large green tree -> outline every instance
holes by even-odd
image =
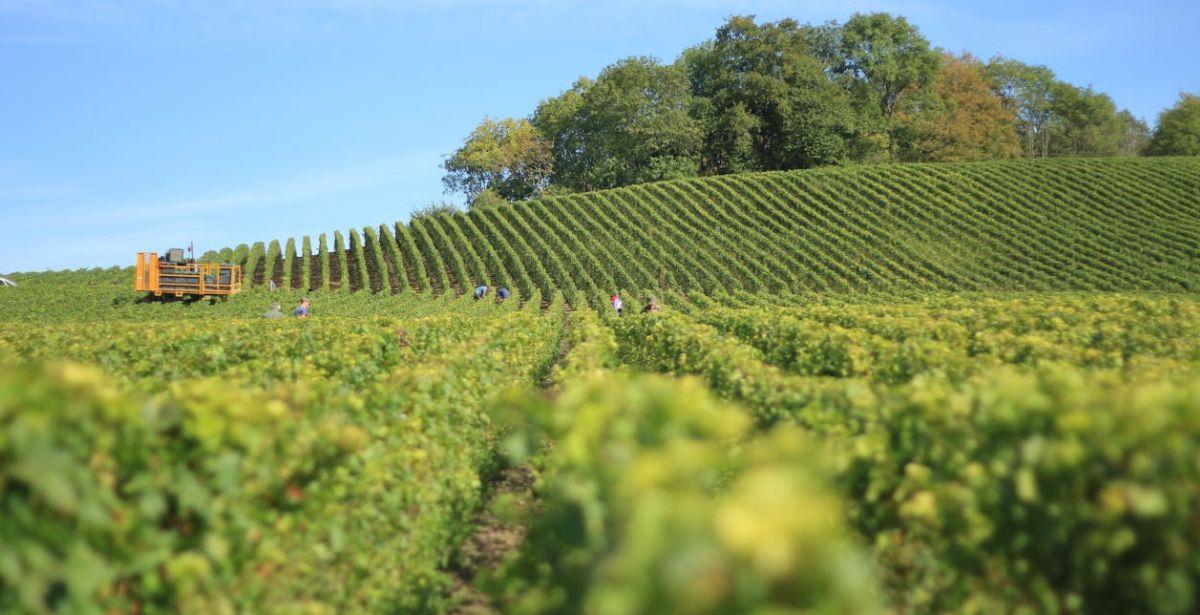
[[[847,142],[857,133],[854,113],[846,92],[828,79],[823,61],[812,50],[822,39],[818,29],[786,19],[776,23],[757,24],[751,16],[732,17],[717,31],[713,41],[686,51],[681,61],[686,69],[696,101],[693,112],[704,128],[704,172],[715,173],[800,168],[845,161],[850,149]]]
[[[690,115],[692,100],[687,78],[679,67],[663,65],[651,58],[634,56],[605,68],[595,81],[582,80],[558,97],[543,102],[534,114],[533,123],[552,144],[555,184],[571,190],[593,190],[658,180],[692,176],[699,173],[701,134],[699,122]]]
[[[882,146],[893,156],[897,155],[898,145],[894,131],[898,127],[892,120],[904,97],[925,93],[937,75],[940,56],[919,31],[904,18],[883,13],[854,14],[841,28],[838,45],[841,56],[841,65],[835,70],[854,79],[848,85],[860,101],[859,112],[863,121],[873,124]]]
[[[510,201],[525,199],[537,196],[548,184],[552,170],[550,146],[528,120],[507,118],[499,120],[485,118],[470,134],[463,145],[444,161],[443,167],[447,171],[442,181],[448,191],[462,192],[471,200],[487,189]]]
[[[939,67],[939,55],[917,29],[904,18],[882,13],[854,14],[841,29],[840,48],[843,59],[842,70],[855,76],[867,85],[883,116],[889,117],[895,112],[901,97],[907,93],[926,87],[933,81]]]
[[[1161,113],[1156,127],[1146,150],[1147,155],[1182,155],[1193,156],[1200,155],[1200,94],[1181,93],[1178,101],[1173,107]]]
[[[1118,114],[1117,109],[1111,98],[1104,94],[1096,92],[1089,87],[1080,88],[1061,81],[1055,83],[1052,89],[1051,108],[1052,119],[1048,154],[1052,156],[1116,156],[1119,152],[1121,141],[1127,127]]]

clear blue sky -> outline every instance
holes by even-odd
[[[1183,91],[1200,91],[1200,56],[1194,41],[1200,21],[1200,2],[1026,1],[959,2],[943,0],[893,2],[650,0],[608,2],[433,0],[0,0],[0,272],[130,264],[135,252],[196,243],[198,250],[405,220],[413,209],[443,197],[438,164],[483,116],[521,116],[583,74],[590,75],[625,55],[651,55],[670,61],[685,47],[709,37],[727,15],[751,13],[769,21],[787,16],[813,23],[848,18],[852,12],[881,10],[907,16],[937,46],[986,58],[998,53],[1031,63],[1047,64],[1064,80],[1094,87],[1150,122]]]

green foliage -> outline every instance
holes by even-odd
[[[445,566],[480,494],[478,475],[490,465],[490,445],[481,408],[491,394],[534,379],[557,351],[562,309],[541,314],[508,306],[462,301],[441,305],[445,315],[419,320],[234,321],[216,325],[178,323],[2,329],[5,362],[0,367],[0,534],[6,537],[0,576],[0,609],[26,611],[338,612],[440,610],[448,604]],[[38,364],[64,358],[104,366],[105,373],[75,365],[44,368]]]
[[[1130,374],[1161,370],[1163,366],[1200,357],[1200,339],[1189,332],[1200,326],[1200,307],[1192,300],[1150,300],[1118,294],[1095,297],[1039,295],[1009,299],[986,297],[959,297],[929,298],[919,302],[894,301],[886,305],[846,305],[834,300],[796,310],[769,308],[710,309],[697,314],[696,320],[742,340],[762,353],[762,359],[789,372],[807,376],[857,377],[894,385],[931,373],[957,381],[969,375],[1003,366],[1030,366],[1045,362],[1063,362],[1090,369],[1118,369]]]
[[[327,237],[326,233],[321,233],[318,238],[318,250],[316,256],[317,260],[313,265],[314,268],[319,267],[321,272],[319,285],[315,284],[310,290],[317,288],[331,288],[330,279],[331,274],[329,263],[329,254]],[[314,275],[314,284],[317,280]]]
[[[812,54],[809,38],[813,29],[789,20],[759,25],[750,17],[734,17],[717,30],[714,41],[685,51],[682,60],[687,69],[697,103],[695,113],[705,128],[704,171],[711,173],[733,173],[745,171],[801,168],[841,162],[849,155],[847,141],[858,131],[850,100],[844,89],[827,79],[822,62]]]
[[[351,228],[349,232],[349,245],[347,255],[347,274],[349,282],[349,287],[352,292],[364,289],[372,290],[368,278],[368,269],[364,246],[358,229]]]
[[[239,244],[234,250],[232,258],[230,262],[234,264],[242,265],[244,266],[249,255],[250,247],[245,244]]]
[[[0,457],[5,461],[0,476],[3,499],[0,532],[5,538],[0,577],[0,610],[21,612],[186,611],[228,612],[235,601],[228,588],[256,558],[256,539],[275,518],[287,517],[297,498],[323,468],[335,465],[361,446],[366,435],[335,413],[318,414],[312,401],[282,392],[268,395],[229,389],[217,382],[197,381],[172,385],[169,394],[147,401],[121,394],[100,371],[73,365],[16,369],[0,375]]]
[[[687,78],[678,67],[662,65],[652,58],[635,57],[620,61],[604,69],[595,81],[583,80],[559,97],[542,103],[533,117],[533,123],[552,143],[554,175],[553,182],[572,190],[595,190],[657,180],[694,176],[699,172],[700,127],[689,114],[691,99]]]
[[[1200,155],[1200,95],[1181,93],[1178,101],[1173,107],[1160,114],[1157,125],[1146,151],[1150,155],[1160,156],[1169,155],[1195,156]]]
[[[793,19],[759,23],[751,16],[731,16],[709,39],[684,50],[670,66],[646,57],[626,58],[606,67],[596,78],[581,77],[561,94],[542,101],[528,119],[484,120],[445,163],[447,190],[464,192],[470,201],[487,188],[509,202],[547,194],[549,188],[578,192],[693,176],[807,168],[851,162],[912,161],[950,162],[1009,158],[1021,152],[1027,157],[1140,156],[1149,138],[1148,126],[1126,110],[1119,110],[1107,95],[1058,80],[1050,69],[996,56],[984,68],[976,61],[951,59],[936,48],[906,18],[885,13],[855,14],[846,23],[802,24]],[[1156,151],[1187,153],[1186,138],[1178,145]]]
[[[388,272],[384,259],[383,250],[380,244],[379,237],[373,227],[363,227],[363,260],[365,264],[368,281],[368,288],[373,293],[383,292],[387,283]]]
[[[882,13],[860,14],[855,13],[841,28],[840,49],[843,59],[841,71],[853,75],[862,82],[871,93],[871,102],[877,107],[884,118],[890,118],[895,112],[902,97],[907,93],[925,88],[932,82],[938,69],[940,57],[918,30],[904,18]]]
[[[278,287],[283,287],[283,268],[282,249],[278,240],[271,240],[263,261],[264,273],[264,283],[273,282]]]
[[[701,310],[696,315],[747,341],[746,346],[686,317],[671,313],[614,320],[621,361],[647,370],[699,375],[718,395],[747,404],[765,425],[789,417],[821,437],[833,461],[852,524],[871,545],[888,595],[900,610],[990,612],[1024,608],[1055,612],[1127,611],[1182,613],[1194,608],[1200,582],[1195,573],[1195,535],[1185,528],[1196,503],[1200,469],[1191,461],[1200,427],[1196,417],[1200,338],[1195,334],[1200,308],[1194,297],[1147,298],[1102,296],[1030,297],[1017,302],[955,297],[918,304],[825,302],[798,310]]]
[[[1017,127],[1026,156],[1131,156],[1139,154],[1148,136],[1146,125],[1126,111],[1119,111],[1107,95],[1057,80],[1053,72],[1045,66],[1033,66],[998,56],[987,63],[986,71],[996,91],[1007,107],[1017,115]]]
[[[845,453],[843,483],[857,510],[850,515],[875,546],[878,564],[888,572],[889,591],[900,605],[915,610],[1011,611],[1018,605],[1036,612],[1193,612],[1197,601],[1196,533],[1187,527],[1198,503],[1195,487],[1200,479],[1193,452],[1200,432],[1198,382],[1192,378],[1181,385],[1151,378],[1128,384],[1056,364],[1029,375],[997,370],[956,388],[930,378],[880,397],[871,429],[851,442],[833,444]]]
[[[244,275],[244,283],[247,287],[252,284],[263,284],[266,278],[263,272],[265,267],[265,248],[263,242],[256,242],[252,247],[249,253],[243,273]]]
[[[500,194],[490,189],[484,189],[472,198],[469,203],[470,209],[496,207],[505,205],[507,202]]]
[[[460,211],[457,205],[448,201],[431,201],[411,214],[410,222],[427,217],[432,217],[446,215],[452,215]]]
[[[1021,135],[1026,156],[1048,156],[1048,128],[1053,119],[1053,113],[1051,109],[1052,91],[1055,80],[1053,72],[1045,66],[1031,66],[1018,61],[997,56],[987,63],[987,72],[995,88],[1007,106],[1016,113],[1018,120],[1018,130]]]
[[[330,286],[331,290],[343,289],[348,291],[352,289],[348,271],[348,262],[344,237],[340,230],[334,230],[333,251],[329,258],[330,274]]]
[[[297,255],[296,246],[296,242],[294,238],[288,238],[286,242],[286,246],[281,256],[283,259],[283,271],[280,284],[291,288],[296,288],[301,287],[296,284],[299,280],[296,272],[293,271]]]
[[[309,289],[321,286],[313,283],[312,268],[312,264],[314,256],[311,238],[304,235],[301,246],[302,268],[298,275],[299,285],[293,284],[293,288]],[[295,273],[293,277],[297,277]]]
[[[506,118],[498,121],[486,117],[456,152],[446,159],[443,166],[447,173],[443,179],[447,191],[462,192],[473,202],[483,191],[489,191],[506,200],[520,200],[538,196],[546,186],[550,178],[553,163],[550,146],[528,120]]]
[[[1089,88],[1080,88],[1060,82],[1054,86],[1051,110],[1054,116],[1049,154],[1060,156],[1116,156],[1126,126],[1112,101],[1107,95],[1094,92]]]
[[[145,303],[132,289],[130,268],[14,275],[18,287],[0,288],[0,612],[448,612],[470,574],[505,612],[1102,612],[1191,613],[1200,603],[1197,443],[1200,439],[1200,223],[1195,215],[1200,163],[1187,157],[1134,160],[1060,160],[868,166],[680,180],[418,217],[406,223],[319,238],[317,255],[295,262],[295,239],[226,251],[247,263],[248,288],[225,301]],[[483,506],[508,511],[529,531],[523,544],[492,569],[465,571],[456,546],[475,533]],[[536,504],[514,511],[487,484],[504,462],[537,474]],[[796,30],[811,56],[827,63],[837,30]],[[310,319],[261,319],[271,301],[292,306],[305,294],[313,300]],[[509,301],[473,301],[468,290],[480,280],[519,290]],[[287,266],[293,283],[269,293],[266,282]],[[648,295],[666,300],[661,313],[639,314]],[[619,319],[606,302],[615,291],[628,302]],[[298,272],[316,291],[293,287]]]
[[[519,436],[544,434],[556,443],[542,461],[538,492],[541,507],[531,525],[524,552],[492,583],[508,611],[526,613],[557,612],[630,613],[676,612],[719,613],[798,608],[820,612],[875,613],[878,597],[871,588],[867,562],[856,551],[840,521],[840,502],[824,485],[822,469],[813,461],[818,450],[800,433],[785,428],[740,447],[730,445],[746,434],[746,421],[736,409],[713,402],[695,381],[672,382],[646,378],[630,380],[608,377],[567,388],[553,406],[527,401],[506,409],[518,421],[532,423],[531,433],[510,436],[508,451],[538,450],[534,443],[520,443]]]

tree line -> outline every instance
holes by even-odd
[[[1021,157],[1172,155],[1200,155],[1200,96],[1182,93],[1177,105],[1163,113],[1154,132],[1127,110],[1119,110],[1109,95],[1062,81],[1048,68],[998,56],[986,61],[936,48],[904,17],[875,13],[853,15],[846,23],[802,24],[792,19],[759,23],[751,16],[731,16],[708,41],[687,49],[670,65],[649,57],[628,57],[607,67],[595,78],[582,77],[557,96],[542,101],[528,118],[484,119],[444,163],[446,191],[463,193],[473,205],[608,188],[684,177],[868,162],[909,161],[961,161]]]

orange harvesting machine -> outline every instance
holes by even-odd
[[[243,276],[241,266],[227,263],[199,263],[193,258],[185,258],[183,249],[173,247],[160,257],[156,252],[138,252],[135,270],[135,291],[151,293],[154,297],[171,296],[177,297],[190,296],[201,297],[212,296],[227,297],[242,291]]]

